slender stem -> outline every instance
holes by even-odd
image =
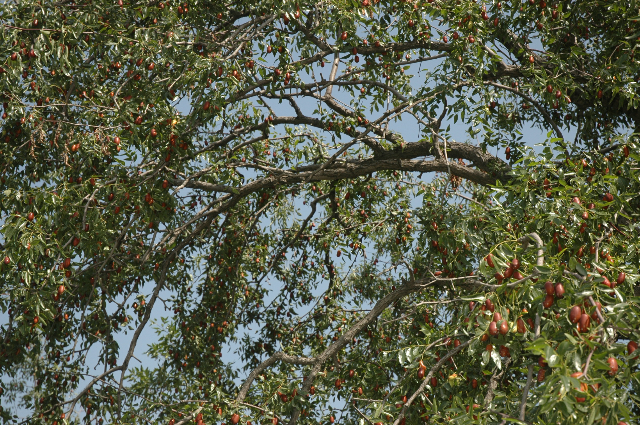
[[[585,366],[583,370],[583,375],[581,375],[585,378],[587,378],[587,374],[590,364],[591,358],[595,351],[595,345],[591,350],[587,358]]]

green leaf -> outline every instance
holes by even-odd
[[[559,366],[561,362],[561,358],[558,354],[554,349],[547,345],[544,350],[544,354],[546,362],[547,362],[550,367],[555,367]]]
[[[407,363],[407,356],[405,351],[404,350],[400,350],[398,353],[398,360],[401,365],[403,365]]]
[[[583,276],[587,276],[588,274],[588,273],[580,263],[576,264],[575,268],[578,273]]]
[[[501,369],[502,367],[501,358],[498,352],[495,349],[490,352],[490,354],[491,358],[496,365],[498,369]]]
[[[481,356],[482,358],[482,362],[480,363],[484,366],[486,366],[488,363],[491,356],[490,352],[486,351],[483,351]]]
[[[576,270],[576,265],[577,267],[578,263],[575,257],[571,257],[569,261],[569,266],[570,270]]]
[[[537,264],[534,268],[534,269],[538,274],[543,275],[547,275],[551,274],[553,270],[550,268],[546,266],[537,266]]]
[[[528,344],[526,347],[527,350],[539,355],[545,353],[545,351],[548,346],[545,339],[541,337],[537,339]]]

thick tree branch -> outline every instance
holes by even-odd
[[[386,171],[439,172],[446,172],[450,169],[453,174],[482,185],[493,185],[499,178],[486,173],[457,163],[444,160],[420,160],[392,159],[401,155],[390,154],[386,159],[375,159],[355,160],[347,162],[336,162],[319,171],[322,165],[313,165],[303,166],[293,170],[284,170],[272,169],[273,174],[247,184],[237,189],[212,183],[196,180],[190,180],[186,183],[175,179],[169,180],[173,184],[179,184],[185,187],[213,192],[219,192],[232,193],[241,197],[245,197],[252,193],[277,186],[284,186],[312,182],[343,180],[371,174],[377,172]],[[237,166],[244,166],[244,164],[237,164]]]

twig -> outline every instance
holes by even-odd
[[[491,210],[490,209],[490,208],[483,204],[473,199],[462,194],[457,192],[453,192],[455,195],[467,200],[475,203],[483,208],[487,211]]]
[[[490,413],[496,414],[502,417],[504,419],[503,420],[500,425],[505,424],[506,424],[506,421],[510,421],[518,423],[531,424],[533,423],[529,422],[528,422],[524,420],[520,420],[512,417],[502,412],[496,410],[490,409],[486,410]]]
[[[67,415],[70,417],[77,402],[92,386],[103,378],[107,376],[116,371],[124,369],[125,365],[121,365],[110,369],[100,375],[96,377],[87,385],[85,387],[75,398],[69,401],[70,405]]]
[[[591,359],[593,354],[594,354],[595,350],[596,347],[594,346],[591,350],[587,358],[586,363],[584,369],[582,373],[582,377],[587,378],[587,374],[590,364]]]
[[[360,416],[368,422],[369,424],[373,425],[373,424],[370,419],[363,414],[354,404],[353,406]]]
[[[595,262],[597,263],[599,260],[599,249],[600,243],[613,231],[610,231],[603,234],[602,237],[597,240],[594,245],[595,247]]]
[[[289,355],[283,352],[277,352],[269,358],[256,367],[249,375],[242,386],[235,401],[242,402],[246,396],[252,383],[259,374],[268,367],[280,360],[286,363],[301,365],[312,365],[316,363],[318,359],[317,357],[309,358]]]

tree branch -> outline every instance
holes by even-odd
[[[430,370],[418,389],[417,389],[407,401],[403,407],[400,413],[392,425],[399,425],[400,421],[404,416],[407,410],[418,396],[423,393],[425,389],[427,384],[430,383],[430,380],[433,376],[447,360],[471,344],[475,339],[469,339],[443,356],[441,358]]]
[[[252,383],[258,375],[264,371],[265,369],[279,361],[290,364],[301,365],[314,365],[318,360],[318,358],[309,358],[289,355],[283,352],[277,352],[268,359],[264,361],[251,372],[243,384],[236,398],[236,402],[242,402],[246,396]]]

